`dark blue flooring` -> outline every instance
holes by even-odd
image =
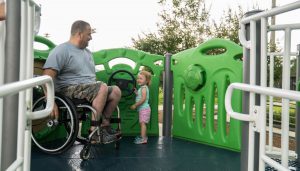
[[[148,144],[138,145],[133,144],[133,137],[123,137],[120,143],[120,149],[118,150],[114,149],[114,144],[102,145],[94,145],[91,152],[91,159],[84,161],[81,160],[79,155],[82,145],[76,144],[68,151],[63,154],[57,155],[49,155],[44,153],[33,147],[32,152],[31,170],[34,171],[85,171],[112,170],[123,171],[121,170],[128,171],[135,170],[140,171],[155,170],[172,171],[176,170],[180,171],[184,170],[211,171],[240,171],[240,153],[229,151],[208,146],[179,139],[172,138],[153,137],[149,137]]]

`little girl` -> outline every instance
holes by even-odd
[[[149,72],[145,71],[141,71],[138,75],[137,78],[137,82],[140,87],[136,93],[136,102],[130,108],[133,110],[137,109],[139,113],[139,121],[141,129],[141,131],[140,136],[136,137],[134,141],[135,144],[146,144],[148,139],[147,134],[147,129],[146,124],[149,122],[150,118],[151,111],[150,107],[148,103],[149,97],[149,91],[148,86],[150,85],[151,79],[151,75]]]

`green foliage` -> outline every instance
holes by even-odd
[[[159,105],[163,105],[163,90],[161,86],[159,88]]]
[[[157,23],[158,29],[158,33],[142,33],[142,36],[138,35],[138,39],[132,38],[134,48],[156,54],[164,55],[167,52],[174,54],[181,51],[197,46],[197,44],[202,43],[206,37],[207,33],[209,29],[209,14],[205,7],[204,0],[160,0],[158,3],[163,6],[163,10],[159,15],[161,19],[161,22]]]
[[[145,34],[147,33],[141,33],[146,36],[144,37],[140,37],[142,36],[138,35],[138,39],[137,40],[133,38],[132,39],[134,48],[147,52],[154,54],[161,54],[161,55],[166,53],[165,49],[163,47],[163,40],[157,35],[153,33]]]
[[[236,43],[241,45],[239,41],[238,32],[239,28],[239,24],[240,20],[243,16],[243,12],[241,6],[239,6],[238,9],[239,9],[238,12],[233,12],[232,9],[228,9],[226,13],[224,10],[224,17],[221,17],[220,22],[218,23],[214,21],[213,24],[211,33],[213,37],[218,38],[228,39]]]
[[[224,11],[224,13],[219,22],[213,21],[211,26],[209,22],[210,20],[209,12],[205,6],[204,0],[161,0],[157,2],[165,8],[159,14],[161,22],[157,23],[158,29],[158,33],[142,33],[142,35],[138,35],[138,39],[132,38],[134,48],[155,54],[163,55],[168,52],[174,54],[187,49],[193,48],[207,39],[212,38],[219,38],[228,39],[236,43],[241,45],[238,37],[239,23],[242,18],[244,13],[240,5],[237,12],[234,11],[230,8]],[[282,72],[282,57],[275,57],[274,62],[274,87],[281,88]],[[271,41],[268,48],[272,52],[280,52],[281,50],[277,45],[279,44]],[[296,71],[296,60],[291,60],[291,75],[295,75]],[[214,49],[210,54],[218,54],[222,52],[222,49]],[[268,67],[270,63],[270,59],[268,59]]]
[[[156,54],[164,55],[166,52],[174,54],[187,49],[193,48],[210,38],[219,38],[228,39],[238,44],[239,44],[238,33],[240,19],[242,18],[243,12],[240,6],[238,12],[233,12],[233,9],[228,9],[218,23],[213,20],[213,25],[210,24],[211,18],[210,20],[209,10],[206,8],[204,0],[160,0],[158,3],[164,8],[159,14],[161,21],[157,23],[158,29],[157,33],[146,33],[144,32],[136,38],[132,38],[133,47],[137,49]],[[218,51],[212,53],[219,53]]]
[[[275,57],[274,58],[274,87],[281,88],[282,72],[282,57],[277,57],[279,56]],[[282,50],[277,46],[276,42],[275,44],[270,42],[269,45],[270,52],[279,52]],[[268,59],[268,67],[267,69],[269,74],[270,66],[269,68],[270,64],[270,56]],[[267,77],[269,83],[269,76],[268,78]]]
[[[277,124],[281,123],[281,114],[282,116],[281,111],[282,113],[281,109],[282,110],[281,106],[274,106],[273,109],[273,119]],[[290,127],[293,128],[295,127],[296,118],[295,116],[296,112],[295,105],[293,109],[292,105],[289,111],[289,117]]]
[[[292,58],[294,59],[291,59],[290,63],[291,61],[291,70],[290,73],[291,71],[291,76],[296,76],[296,72],[297,62],[297,58]]]

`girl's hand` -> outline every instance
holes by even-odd
[[[131,110],[135,110],[136,109],[136,105],[135,104],[131,106],[130,107]]]
[[[136,88],[134,88],[134,92],[137,96],[138,92]]]

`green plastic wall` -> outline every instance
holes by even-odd
[[[152,75],[151,84],[149,88],[150,92],[149,103],[151,107],[151,118],[147,128],[147,133],[150,135],[159,135],[158,120],[158,109],[159,91],[160,77],[164,68],[163,66],[164,62],[164,57],[159,55],[155,55],[131,49],[120,48],[118,49],[111,49],[103,50],[93,53],[96,66],[100,66],[102,69],[96,72],[97,78],[98,79],[108,83],[109,76],[115,71],[120,70],[125,70],[130,72],[134,75],[135,79],[141,67],[146,67],[151,69]],[[135,135],[140,133],[140,129],[138,115],[137,111],[129,108],[135,101],[135,94],[127,97],[123,97],[120,102],[119,106],[121,113],[121,127],[123,135]]]
[[[239,151],[241,146],[241,129],[240,122],[234,119],[227,122],[225,118],[231,118],[226,115],[224,100],[226,90],[229,84],[235,82],[242,82],[242,48],[233,42],[221,39],[212,39],[202,44],[195,48],[180,52],[172,56],[172,60],[171,69],[174,75],[174,101],[173,124],[172,135],[176,137],[232,150]],[[232,99],[232,106],[235,111],[241,111],[241,92],[234,92]],[[217,51],[222,52],[215,55],[210,55],[212,51]]]

